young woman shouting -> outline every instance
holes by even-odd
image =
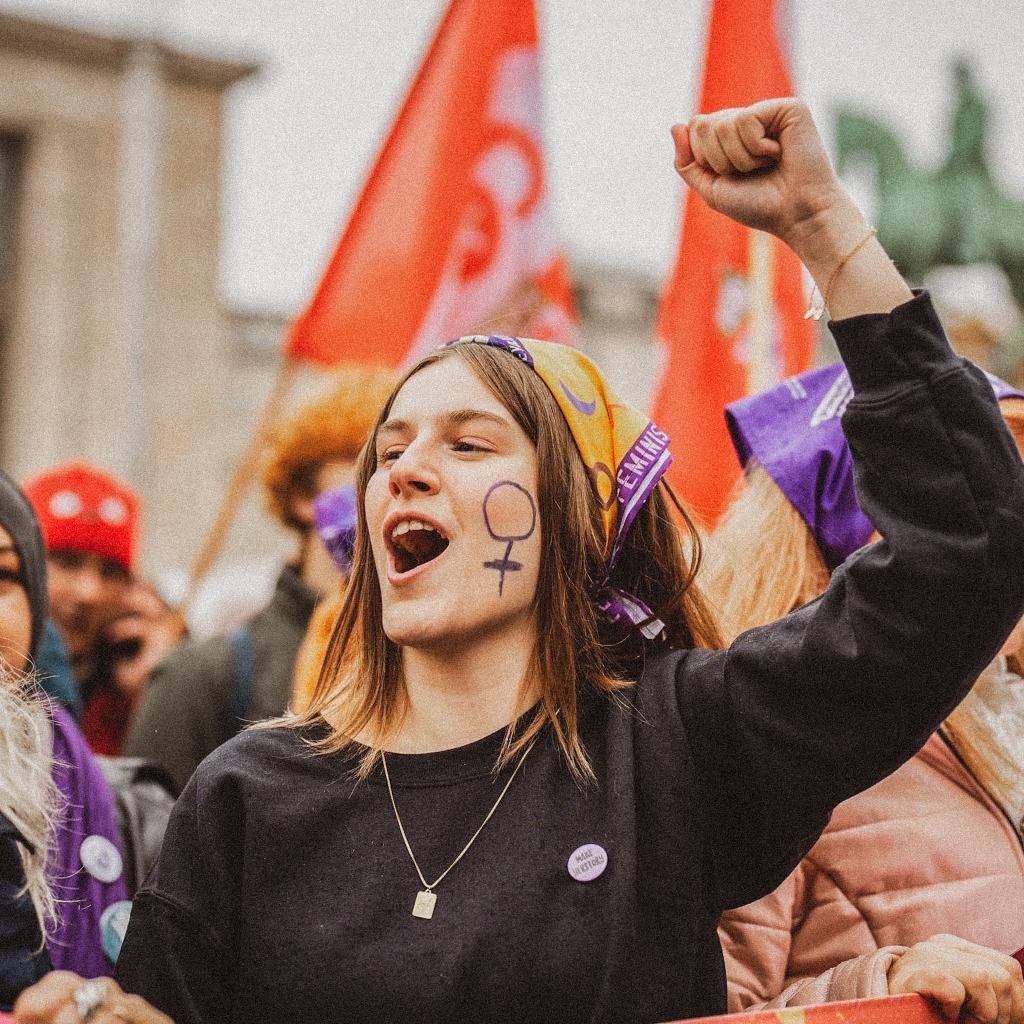
[[[202,764],[178,803],[158,866],[137,900],[119,963],[121,983],[179,1022],[272,1021],[665,1021],[725,1010],[725,978],[716,927],[721,912],[767,893],[788,874],[821,832],[833,807],[909,758],[968,689],[1024,610],[1024,513],[1024,474],[985,377],[950,352],[926,296],[913,297],[837,181],[806,107],[788,99],[698,118],[674,129],[680,173],[718,211],[784,239],[823,286],[856,391],[845,425],[861,467],[865,506],[885,540],[839,569],[822,600],[721,649],[694,579],[699,559],[695,533],[684,544],[658,481],[668,462],[666,439],[644,416],[618,402],[591,363],[570,349],[500,337],[466,338],[425,358],[409,372],[383,410],[357,474],[360,516],[351,584],[312,706],[301,717],[238,736]],[[996,963],[985,977],[1007,1007],[1021,997],[1020,978]],[[69,993],[33,1004],[37,1020]]]

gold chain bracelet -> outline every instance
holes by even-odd
[[[833,287],[839,275],[846,265],[871,239],[877,235],[877,228],[871,227],[867,232],[849,251],[840,261],[832,272],[825,286],[824,293],[819,289],[816,282],[811,297],[811,304],[804,315],[804,319],[813,319],[818,322],[828,307]],[[816,293],[820,300],[817,304],[813,301]]]

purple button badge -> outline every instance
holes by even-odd
[[[568,871],[572,878],[581,882],[590,882],[601,876],[607,867],[608,859],[606,851],[598,844],[586,844],[576,849],[569,857],[567,865]]]

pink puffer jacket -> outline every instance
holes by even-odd
[[[828,828],[797,869],[772,895],[723,916],[720,929],[729,981],[729,1010],[779,1007],[887,994],[886,970],[904,947],[943,931],[1011,954],[1024,947],[1024,848],[1006,816],[971,775],[942,736],[935,733],[917,756],[884,781],[838,807]]]

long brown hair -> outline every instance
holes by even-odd
[[[611,626],[597,612],[591,592],[603,580],[606,549],[596,494],[559,407],[538,376],[508,352],[467,342],[431,353],[410,369],[384,405],[357,465],[358,524],[351,579],[308,710],[285,721],[299,727],[326,716],[333,726],[331,735],[316,746],[325,752],[345,749],[358,734],[370,739],[357,771],[362,778],[370,772],[388,736],[399,726],[405,709],[400,648],[384,634],[380,591],[365,520],[364,494],[376,466],[376,435],[402,385],[420,369],[451,359],[462,359],[502,403],[536,447],[538,460],[538,497],[542,548],[536,607],[539,630],[532,668],[542,696],[531,722],[517,738],[509,734],[498,764],[508,763],[549,722],[573,774],[580,781],[593,777],[578,731],[580,698],[588,694],[611,695],[629,686],[640,674],[645,655],[652,650],[719,645],[717,627],[694,581],[701,561],[701,542],[694,525],[668,489],[657,489],[635,518],[611,582],[644,601],[666,627],[657,640],[647,642],[637,630]],[[684,531],[680,529],[669,508],[670,500],[680,510]]]

